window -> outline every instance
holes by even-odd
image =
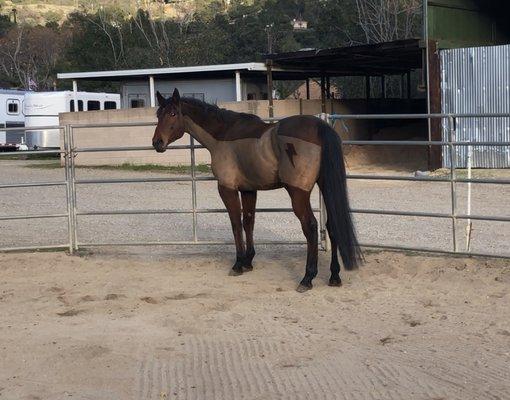
[[[100,110],[100,102],[95,100],[90,100],[88,101],[87,102],[87,110],[90,111]]]
[[[131,99],[130,104],[130,108],[141,108],[145,107],[145,100],[143,99]]]
[[[117,109],[117,103],[114,101],[105,101],[104,105],[104,109],[107,110],[113,109]]]
[[[11,99],[7,100],[7,113],[12,115],[16,115],[19,114],[19,100],[14,99]]]
[[[82,100],[78,100],[78,111],[83,111],[83,102]],[[73,112],[75,111],[74,102],[74,100],[71,100],[70,103],[70,111]]]
[[[205,94],[203,93],[185,93],[184,92],[183,97],[193,98],[198,99],[202,101],[205,101]]]

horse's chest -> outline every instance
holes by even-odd
[[[270,130],[259,138],[251,138],[220,142],[217,145],[215,150],[212,155],[212,169],[220,184],[227,187],[238,190],[257,190],[274,188],[278,186],[278,160],[275,153],[275,149]]]

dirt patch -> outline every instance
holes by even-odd
[[[0,356],[0,398],[13,399],[106,399],[308,399],[312,398],[445,399],[510,399],[510,322],[508,273],[510,261],[435,257],[389,253],[368,253],[366,265],[360,270],[343,274],[343,288],[327,287],[329,255],[320,253],[320,272],[313,290],[300,295],[294,290],[304,271],[305,249],[259,249],[253,271],[238,277],[227,276],[234,255],[220,248],[207,253],[192,253],[160,248],[142,253],[120,254],[110,249],[82,258],[56,254],[0,254],[0,312],[2,316]]]
[[[371,170],[386,169],[398,171],[414,171],[421,170],[423,171],[428,169],[428,150],[426,146],[398,146],[390,145],[386,146],[376,145],[345,145],[345,161],[349,169],[357,170],[360,169]],[[384,128],[373,134],[370,140],[394,140],[398,141],[415,140],[427,140],[427,126],[420,122],[398,127],[390,127]]]
[[[57,315],[59,316],[66,317],[70,317],[75,316],[79,314],[85,312],[82,310],[71,309],[63,312],[58,312]]]

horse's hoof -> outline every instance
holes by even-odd
[[[253,266],[249,265],[250,266],[243,266],[243,271],[245,272],[249,272],[253,270]]]
[[[342,282],[340,278],[330,278],[328,285],[332,287],[340,287],[342,286]]]
[[[313,288],[311,284],[309,286],[301,284],[297,287],[296,291],[300,293],[306,292],[307,291]]]
[[[229,273],[229,276],[238,276],[243,274],[243,270],[241,269],[239,270],[235,269],[231,269]]]

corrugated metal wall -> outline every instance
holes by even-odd
[[[442,96],[442,112],[447,113],[510,113],[510,45],[500,46],[445,50],[441,50]],[[510,118],[480,118],[462,119],[458,118],[457,122],[456,139],[460,141],[510,141]],[[472,165],[475,168],[510,168],[510,147],[473,146]],[[457,168],[465,168],[467,164],[468,147],[457,147]],[[447,147],[443,148],[443,163],[445,167],[451,166]],[[447,121],[443,121],[443,138],[448,139]]]

